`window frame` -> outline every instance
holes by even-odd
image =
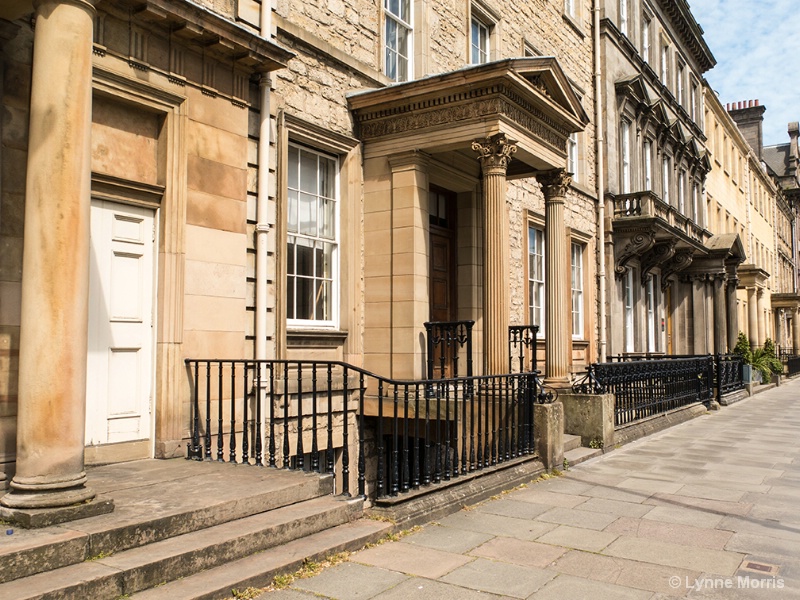
[[[287,261],[286,270],[286,318],[287,328],[294,329],[314,328],[337,329],[340,322],[340,283],[341,217],[341,184],[340,179],[341,161],[339,156],[290,140],[287,147],[286,228]],[[288,247],[292,244],[292,238],[310,240],[314,242],[328,243],[332,246],[330,257],[330,277],[318,277],[316,264],[312,265],[311,276],[301,274],[300,277],[311,279],[313,289],[317,288],[317,280],[330,281],[330,319],[312,319],[297,318],[297,278],[297,251],[291,252]],[[299,203],[296,210],[298,221],[297,231],[291,231],[290,221],[292,212],[292,194],[290,170],[294,164],[298,170],[296,192],[299,198],[299,194],[316,195],[317,234],[313,236],[300,232],[299,219]],[[300,168],[302,151],[317,156],[317,194],[302,190]],[[333,201],[333,225],[334,233],[331,239],[319,235],[319,215],[323,199]],[[334,175],[332,184],[333,198],[319,194],[320,166],[320,158],[331,161]],[[291,153],[293,148],[298,150],[297,163],[293,163]],[[290,259],[294,255],[294,265],[290,264]],[[317,307],[315,303],[313,310],[316,317]],[[292,299],[290,303],[290,292]]]
[[[567,138],[567,172],[571,173],[573,182],[580,182],[579,163],[579,133],[574,132]]]
[[[657,315],[656,278],[654,274],[650,273],[646,276],[645,287],[645,306],[647,322],[647,351],[650,353],[658,352],[658,336]]]
[[[651,59],[652,25],[652,17],[645,13],[642,18],[642,59],[649,64]]]
[[[571,310],[572,340],[581,340],[585,339],[585,286],[584,282],[585,272],[585,257],[586,244],[572,240],[571,245],[570,257],[571,279],[570,283],[571,289]],[[576,249],[579,259],[577,271],[575,262],[576,254]],[[579,287],[575,287],[577,282]],[[576,315],[578,320],[576,325]],[[576,309],[576,300],[577,302],[577,312]]]
[[[634,276],[633,269],[629,267],[625,272],[623,277],[622,288],[623,321],[624,321],[623,339],[624,351],[627,353],[635,352],[635,303]]]
[[[672,159],[669,155],[665,154],[662,157],[662,201],[669,205],[670,201],[671,173],[672,167]]]
[[[384,16],[383,35],[383,73],[393,81],[398,82],[410,81],[413,77],[414,33],[414,29],[413,25],[414,17],[414,4],[413,0],[397,0],[399,6],[407,5],[408,11],[408,21],[403,21],[402,15],[399,15],[392,12],[389,7],[391,0],[384,0],[382,4]],[[389,66],[388,55],[389,52],[393,52],[397,58],[401,56],[399,49],[399,38],[395,38],[398,42],[398,49],[393,49],[388,46],[389,36],[388,26],[390,22],[395,23],[398,32],[401,27],[407,31],[406,46],[406,54],[405,58],[406,64],[406,76],[402,79],[398,76],[393,77],[388,71]],[[395,63],[399,76],[399,60]]]
[[[653,141],[647,137],[643,143],[643,163],[642,167],[643,179],[643,186],[644,190],[653,190],[653,170],[652,166],[653,150]]]
[[[630,12],[629,7],[629,0],[619,0],[619,29],[621,33],[627,37],[629,35],[630,27],[629,29],[630,20],[629,16]]]
[[[527,274],[527,310],[529,325],[539,325],[539,336],[544,337],[546,333],[545,323],[546,315],[546,285],[545,262],[545,230],[543,226],[529,219],[528,224]],[[540,279],[535,279],[532,259],[540,263],[537,270],[540,275]],[[536,319],[537,310],[539,315]]]
[[[470,34],[469,38],[470,44],[470,48],[469,65],[475,65],[485,64],[491,61],[491,39],[492,25],[487,23],[481,18],[473,13],[470,19]],[[485,50],[481,48],[479,43],[476,47],[474,35],[476,27],[477,26],[479,41],[483,41],[480,37],[480,32],[485,31]],[[484,56],[485,60],[474,61],[476,49],[479,54],[478,58]]]
[[[631,123],[626,119],[622,119],[620,123],[620,184],[622,194],[627,194],[632,192],[632,181],[631,142]]]

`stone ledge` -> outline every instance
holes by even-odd
[[[742,389],[722,396],[720,400],[720,404],[724,406],[728,406],[735,403],[750,397],[750,395],[746,389]]]
[[[29,509],[0,507],[0,518],[15,524],[21,527],[30,529],[41,528],[113,512],[114,508],[114,503],[113,499],[108,498],[66,507]]]
[[[371,515],[388,518],[394,522],[397,530],[430,522],[456,512],[465,506],[483,501],[494,495],[523,483],[528,483],[545,471],[543,464],[535,458],[524,458],[509,462],[489,472],[485,471],[456,478],[449,481],[424,486],[410,493],[391,498],[377,500],[374,506],[367,511]]]

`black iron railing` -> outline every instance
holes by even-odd
[[[578,393],[613,393],[615,397],[615,426],[622,426],[693,403],[710,401],[714,394],[714,358],[710,356],[657,360],[643,360],[593,364],[588,367],[586,376],[572,388]]]
[[[786,373],[787,377],[792,377],[800,373],[800,356],[796,356],[787,359],[785,363]]]
[[[472,330],[475,322],[471,320],[463,321],[441,322],[425,322],[427,353],[427,379],[457,377],[461,374],[471,377],[474,373],[473,364]],[[463,358],[466,369],[461,373],[459,369],[459,362]]]
[[[731,393],[744,388],[743,370],[744,362],[743,358],[737,354],[717,354],[715,360],[715,381],[717,392],[717,401],[721,400],[724,395]]]
[[[533,404],[553,399],[542,388],[538,372],[406,381],[391,380],[342,362],[320,361],[187,359],[186,363],[191,383],[191,437],[187,458],[300,470],[334,473],[342,494],[350,495],[351,449],[357,447],[357,484],[359,496],[367,494],[367,482],[374,483],[375,497],[395,495],[426,484],[447,480],[516,458],[535,454]],[[365,423],[367,419],[376,440],[368,458],[365,453]]]
[[[518,325],[516,326],[509,326],[508,340],[509,354],[509,372],[519,372],[519,373],[536,371],[538,369],[537,356],[537,339],[539,328],[537,325]]]

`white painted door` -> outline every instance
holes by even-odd
[[[148,439],[151,435],[153,376],[154,216],[154,210],[93,199],[91,210],[91,237],[88,348],[86,445],[92,445]]]

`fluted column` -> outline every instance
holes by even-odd
[[[472,149],[478,153],[483,176],[483,267],[484,271],[483,292],[483,333],[485,374],[504,373],[508,371],[508,332],[510,308],[509,303],[508,256],[508,220],[506,208],[506,175],[511,156],[516,150],[516,145],[501,133],[472,143]]]
[[[738,333],[739,329],[737,303],[737,293],[738,279],[734,277],[729,277],[727,282],[726,289],[727,319],[727,346],[719,352],[729,352],[733,350],[738,340]]]
[[[796,308],[793,314],[793,351],[795,355],[800,354],[800,308]]]
[[[569,385],[569,356],[571,345],[571,329],[570,325],[571,301],[568,295],[569,289],[570,268],[565,226],[564,210],[566,194],[572,178],[561,168],[537,176],[545,197],[545,354],[545,383],[558,387],[565,387]]]
[[[704,354],[708,351],[706,333],[706,296],[705,291],[706,283],[704,275],[694,275],[692,278],[692,307],[693,329],[693,354]]]
[[[81,503],[95,496],[85,485],[84,446],[89,267],[90,155],[93,4],[85,0],[35,0],[35,25],[25,209],[16,473],[10,484],[11,492],[0,500],[5,506],[15,508],[49,508]]]
[[[758,291],[757,303],[758,319],[758,333],[759,341],[758,345],[763,345],[767,338],[766,304],[765,296],[765,292],[763,288],[759,288]]]
[[[713,280],[713,313],[714,311],[713,325],[714,353],[724,353],[727,349],[727,336],[728,330],[726,314],[726,307],[727,301],[724,274],[716,274]]]
[[[755,286],[747,289],[748,297],[748,336],[752,349],[759,345],[758,326],[758,290]]]

